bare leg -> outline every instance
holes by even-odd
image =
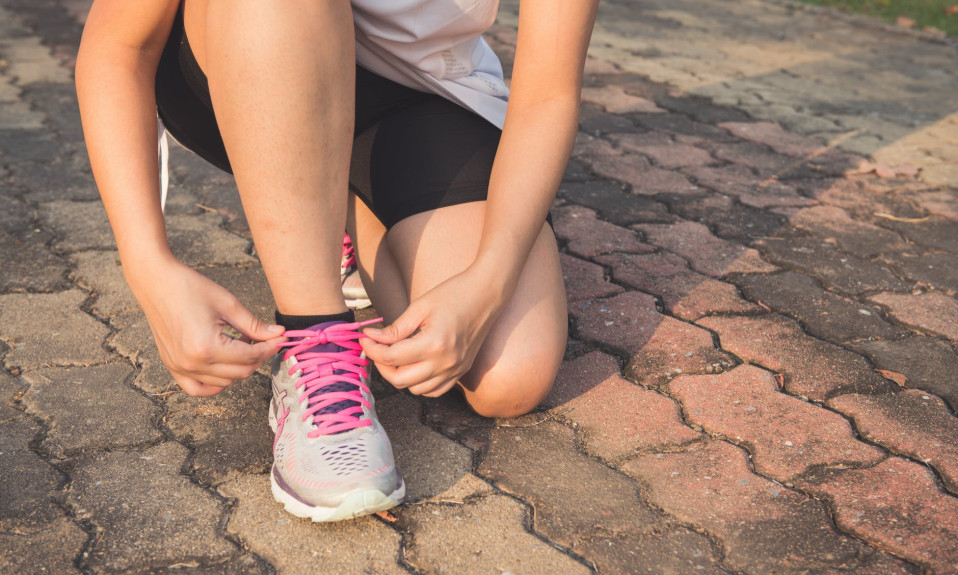
[[[564,353],[567,331],[567,314],[565,296],[555,237],[546,223],[543,228],[523,269],[516,292],[488,335],[471,369],[460,383],[471,406],[481,415],[501,417],[517,416],[530,411],[542,401],[550,390]],[[427,212],[403,220],[384,236],[382,228],[357,226],[360,266],[374,268],[367,286],[374,304],[388,321],[395,320],[409,300],[398,301],[398,294],[408,293],[415,298],[464,269],[474,258],[478,248],[485,208],[485,202],[474,202]],[[362,204],[357,202],[355,219],[374,218]]]
[[[187,34],[193,37],[198,61],[205,66],[215,111],[258,252],[279,310],[290,315],[332,314],[346,310],[339,281],[341,240],[346,218],[347,185],[354,117],[355,63],[352,14],[348,0],[264,2],[260,0],[232,0],[228,2],[191,0],[186,13]]]

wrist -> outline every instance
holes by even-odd
[[[140,288],[155,284],[158,278],[163,278],[171,271],[173,267],[182,265],[173,255],[167,246],[152,249],[138,250],[128,249],[120,252],[120,258],[124,276],[128,284],[135,293]]]

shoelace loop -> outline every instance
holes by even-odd
[[[370,420],[361,418],[364,408],[371,408],[370,404],[364,397],[363,392],[372,393],[362,380],[369,376],[365,368],[370,362],[361,356],[362,348],[358,340],[365,336],[358,330],[362,327],[382,321],[382,317],[362,322],[335,324],[320,330],[290,330],[285,332],[284,336],[298,339],[280,344],[281,347],[290,347],[283,355],[284,361],[294,356],[298,362],[289,369],[288,374],[292,375],[298,371],[303,372],[296,384],[296,388],[303,390],[299,397],[300,402],[307,402],[308,407],[303,416],[304,421],[312,415],[315,428],[306,434],[312,438],[372,425]],[[339,351],[309,351],[317,346],[332,343],[343,349]],[[319,413],[328,407],[346,401],[346,407],[327,413]]]

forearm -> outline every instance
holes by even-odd
[[[480,274],[490,281],[489,288],[499,292],[505,300],[512,294],[521,271],[551,207],[569,159],[577,128],[579,102],[577,92],[510,108],[491,176],[483,231],[478,252],[473,267],[490,273]]]
[[[130,271],[157,259],[170,257],[160,205],[156,141],[157,137],[154,86],[156,56],[131,47],[119,47],[93,41],[85,42],[78,56],[76,82],[84,134],[94,176],[115,235],[121,259],[129,279]]]

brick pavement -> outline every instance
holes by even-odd
[[[410,502],[387,516],[319,526],[287,516],[266,492],[271,440],[265,419],[268,380],[260,373],[212,399],[198,400],[175,391],[124,281],[85,157],[70,73],[88,0],[0,0],[0,573],[208,572],[213,573],[327,572],[658,573],[958,573],[958,417],[958,53],[952,44],[829,13],[761,0],[604,1],[586,74],[580,136],[554,211],[570,305],[572,336],[555,389],[538,412],[513,421],[488,421],[471,414],[457,396],[418,400],[376,381],[380,410],[409,483]],[[168,207],[171,242],[178,255],[236,293],[257,315],[268,316],[272,305],[231,180],[182,150],[173,149],[173,192]],[[509,63],[515,40],[516,6],[507,1],[490,39]]]

